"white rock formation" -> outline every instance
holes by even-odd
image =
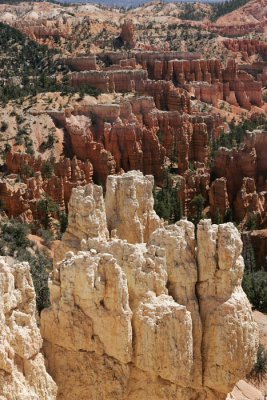
[[[68,217],[68,226],[66,231],[63,236],[62,240],[58,245],[55,252],[55,263],[64,259],[66,254],[69,250],[76,251],[80,250],[81,240],[90,238],[91,237],[96,237],[106,239],[108,238],[108,233],[106,219],[105,206],[102,188],[96,185],[90,184],[82,187],[73,188],[68,207],[69,212]]]
[[[43,357],[40,351],[42,344],[42,339],[36,323],[35,315],[36,311],[35,298],[35,294],[28,263],[16,263],[12,258],[6,257],[0,257],[0,364],[0,400],[52,400],[56,399],[56,385],[46,371]]]
[[[107,179],[105,200],[107,217],[107,222],[109,231],[116,230],[118,237],[122,239],[126,239],[129,243],[140,243],[147,242],[152,232],[161,225],[160,219],[154,211],[154,200],[152,192],[154,184],[154,180],[153,176],[145,176],[139,171],[130,171],[122,175],[116,176],[109,175]]]
[[[83,189],[88,195],[79,197],[79,203],[75,204],[77,192],[72,196],[69,232],[75,237],[73,252],[69,251],[64,260],[55,265],[51,285],[51,307],[43,311],[41,318],[41,329],[45,342],[45,353],[48,359],[49,370],[58,385],[58,400],[101,400],[223,400],[238,380],[245,376],[254,363],[258,342],[258,328],[252,317],[251,308],[240,285],[243,271],[240,236],[233,224],[213,225],[207,219],[199,224],[197,244],[193,224],[184,220],[168,227],[148,230],[144,229],[149,220],[147,210],[151,211],[152,220],[158,221],[143,196],[151,197],[153,184],[147,185],[138,173],[126,174],[125,182],[130,182],[129,189],[123,179],[108,179],[109,197],[106,202],[108,226],[129,239],[132,243],[116,238],[107,239],[103,213],[103,199],[97,203],[101,208],[99,225],[93,224],[94,229],[90,232],[91,217],[86,214],[83,201],[94,206],[87,208],[95,213],[96,204],[94,194],[97,189]],[[75,234],[75,219],[80,222]],[[83,218],[73,212],[82,210]],[[125,201],[121,202],[116,189]],[[79,252],[78,239],[82,239]],[[142,181],[140,192],[136,189]],[[68,250],[72,246],[69,239]],[[141,242],[148,240],[147,244]]]
[[[107,183],[105,200],[104,202],[102,188],[93,184],[89,184],[83,187],[78,187],[73,189],[71,198],[68,206],[69,212],[67,229],[57,247],[55,253],[54,264],[64,259],[66,253],[70,250],[76,252],[81,250],[81,239],[96,238],[108,239],[109,235],[125,239],[130,243],[140,243],[147,242],[152,232],[162,225],[162,222],[153,209],[154,205],[153,191],[154,181],[153,176],[144,176],[141,172],[133,171],[117,176],[108,176]]]
[[[198,226],[198,266],[199,276],[197,287],[203,331],[202,344],[203,366],[203,373],[204,385],[218,392],[225,392],[230,391],[235,382],[237,376],[242,377],[241,373],[248,360],[253,360],[257,346],[257,337],[255,336],[256,324],[253,319],[249,302],[241,286],[244,264],[241,254],[242,248],[242,241],[236,228],[231,224],[211,225],[210,221],[205,220]]]

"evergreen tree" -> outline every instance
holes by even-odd
[[[204,197],[200,194],[198,195],[197,195],[192,199],[191,203],[193,207],[193,215],[192,220],[194,223],[196,227],[200,220],[204,218],[203,212],[204,208],[205,201]]]

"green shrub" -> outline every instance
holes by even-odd
[[[259,229],[260,222],[258,214],[250,214],[247,222],[245,226],[246,230],[250,231]]]
[[[26,136],[28,135],[28,131],[27,131],[26,127],[22,127],[18,129],[17,136]]]
[[[245,272],[242,284],[244,290],[249,300],[256,309],[263,312],[267,313],[267,272],[263,270],[254,272],[246,271]]]
[[[64,233],[66,231],[68,224],[68,217],[66,213],[65,212],[61,212],[60,215],[60,229],[61,233]]]
[[[52,240],[54,239],[52,232],[48,229],[41,229],[38,231],[38,235],[42,237],[44,245],[50,248]]]
[[[7,159],[6,158],[7,153],[11,150],[11,145],[8,143],[6,143],[3,151],[3,160]]]
[[[1,226],[0,250],[1,254],[5,253],[12,256],[16,253],[28,247],[31,243],[27,237],[30,230],[28,225],[15,220],[11,220],[10,222],[6,223]]]
[[[214,156],[219,147],[225,147],[230,149],[242,143],[244,139],[247,130],[253,130],[260,126],[267,130],[267,120],[265,116],[261,115],[261,116],[249,119],[244,119],[241,123],[237,124],[233,121],[229,124],[230,132],[228,133],[222,133],[218,139],[211,144],[212,148],[212,156]]]
[[[33,283],[35,289],[36,297],[36,306],[39,313],[45,308],[50,305],[50,300],[48,282],[49,274],[52,270],[52,261],[49,257],[48,258],[44,252],[38,251],[33,255],[28,251],[26,251],[18,257],[20,261],[26,261],[29,263],[32,277]]]
[[[261,344],[260,343],[258,348],[257,355],[257,359],[255,364],[252,370],[248,376],[248,379],[253,382],[261,383],[267,376],[267,354],[265,349],[263,345]]]
[[[31,273],[36,294],[36,301],[37,309],[39,312],[50,304],[49,299],[48,275],[52,268],[52,260],[43,252],[38,250],[33,252],[31,249],[34,244],[26,237],[30,232],[30,226],[12,218],[8,223],[4,223],[0,224],[0,255],[16,257],[20,261],[25,261],[30,263]]]
[[[199,7],[195,7],[195,4],[187,3],[182,3],[183,5],[183,11],[180,13],[179,18],[183,20],[190,20],[199,21],[203,20],[206,16],[206,10],[202,11]]]
[[[222,1],[218,3],[213,6],[214,10],[213,18],[211,19],[215,20],[219,18],[219,17],[227,14],[241,7],[246,4],[249,0],[225,0],[227,1]]]
[[[37,212],[38,210],[40,220],[43,222],[45,229],[48,229],[49,225],[49,218],[51,214],[55,214],[59,212],[59,207],[57,203],[52,199],[50,197],[46,197],[46,198],[39,200],[37,204]]]
[[[48,160],[42,165],[41,170],[42,177],[45,179],[48,179],[52,177],[54,173],[54,167],[51,161],[49,160]]]
[[[53,148],[53,147],[56,142],[56,138],[53,134],[53,133],[50,132],[48,135],[47,140],[42,143],[40,147],[41,152],[42,151],[46,151],[45,150]]]
[[[25,120],[25,118],[21,115],[16,115],[16,121],[18,125],[22,124]]]
[[[27,177],[27,178],[32,177],[36,176],[35,175],[35,172],[33,168],[29,165],[27,164],[23,164],[21,168],[21,175]]]
[[[196,226],[199,222],[199,221],[205,217],[203,214],[204,206],[205,202],[205,198],[200,194],[198,195],[197,195],[192,199],[191,203],[193,210],[193,214],[191,217],[192,221],[195,225]]]
[[[183,205],[182,200],[178,198],[177,188],[173,188],[171,182],[168,182],[166,187],[161,189],[154,193],[154,208],[157,214],[162,218],[170,223],[173,223],[179,220],[183,217]]]

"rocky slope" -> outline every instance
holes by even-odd
[[[4,400],[11,400],[15,399],[24,400],[55,400],[57,391],[56,385],[46,371],[43,355],[41,354],[42,340],[39,329],[36,322],[36,314],[35,295],[29,265],[26,263],[20,263],[13,259],[8,257],[0,257],[0,292],[1,296],[0,305],[0,383],[0,398]]]
[[[261,23],[265,24],[266,20],[267,2],[266,0],[252,0],[248,2],[248,3],[227,15],[221,17],[216,21],[218,25],[233,25],[231,26],[246,24],[261,24]]]
[[[178,398],[182,400],[195,399],[224,399],[237,380],[246,374],[253,364],[258,341],[257,336],[257,327],[252,317],[250,306],[240,286],[243,271],[242,246],[239,234],[232,224],[214,225],[205,220],[198,226],[196,246],[193,224],[184,220],[167,227],[158,227],[158,222],[151,225],[151,216],[155,222],[155,216],[151,212],[152,190],[151,177],[144,177],[134,171],[120,177],[108,177],[105,211],[101,188],[93,185],[75,189],[70,203],[70,214],[69,227],[61,242],[67,257],[54,265],[53,278],[50,285],[52,306],[42,312],[41,327],[49,369],[58,386],[58,399],[95,399],[100,396],[109,399],[161,399]],[[146,244],[142,243],[142,236],[131,236],[131,244],[126,240],[135,229],[146,231],[149,226],[151,234]],[[121,193],[125,196],[124,204],[115,200]],[[124,229],[120,228],[122,213],[125,219]],[[81,211],[81,219],[77,211],[77,206]]]
[[[166,3],[152,2],[129,10],[108,8],[100,5],[76,5],[62,6],[45,2],[39,3],[22,3],[15,5],[0,5],[0,21],[10,24],[41,43],[63,50],[65,54],[89,53],[87,51],[100,52],[104,49],[113,49],[113,40],[119,36],[121,28],[126,20],[132,20],[137,26],[136,46],[141,49],[151,49],[158,50],[169,49],[185,51],[191,51],[196,48],[209,56],[223,57],[227,55],[220,43],[220,34],[233,36],[246,35],[250,32],[254,35],[264,35],[264,10],[266,6],[265,0],[259,5],[258,1],[251,0],[242,8],[224,16],[213,22],[215,9],[210,4],[190,3],[179,2],[175,3]]]

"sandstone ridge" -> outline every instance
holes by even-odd
[[[257,326],[253,320],[250,305],[241,287],[243,271],[242,244],[239,234],[233,224],[212,225],[209,220],[202,220],[198,226],[196,243],[194,225],[186,220],[164,227],[153,211],[153,178],[132,171],[122,176],[112,176],[108,178],[105,206],[101,187],[91,184],[74,189],[69,205],[69,226],[59,246],[50,285],[51,293],[51,307],[43,311],[41,317],[41,328],[49,371],[57,384],[59,400],[104,398],[108,400],[156,400],[175,399],[184,400],[225,399],[237,381],[246,375],[253,365],[258,344]]]

